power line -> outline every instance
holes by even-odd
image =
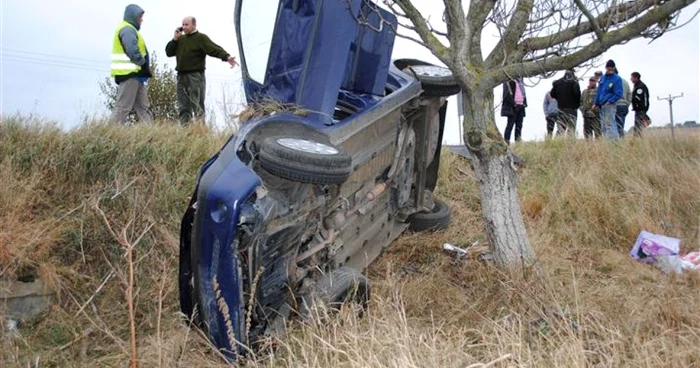
[[[104,66],[110,64],[108,59],[99,62],[99,60],[65,56],[59,55],[20,50],[15,49],[3,48],[0,56],[7,61],[22,62],[26,62],[30,64],[63,67],[75,69],[102,71],[110,71]],[[234,76],[216,73],[206,73],[208,77],[214,80],[219,79],[224,80],[228,80]],[[241,80],[240,75],[236,78],[230,81],[237,82]],[[71,60],[79,61],[73,63]]]
[[[46,60],[34,59],[10,58],[3,55],[2,60],[8,62],[13,62],[21,64],[26,64],[44,66],[82,70],[96,71],[109,73],[109,69],[105,68],[100,68],[96,66],[85,65],[77,64],[70,64],[58,62],[54,62]]]
[[[91,62],[72,60],[68,59],[64,60],[60,59],[55,59],[43,57],[24,55],[19,55],[3,53],[4,54],[0,54],[0,57],[7,58],[11,58],[21,60],[32,60],[44,62],[51,62],[67,64],[74,65],[80,65],[96,67],[100,66],[104,66],[107,62]]]
[[[51,58],[61,60],[72,60],[79,61],[83,63],[94,64],[99,64],[103,65],[109,62],[109,58],[102,60],[88,59],[84,58],[44,53],[29,51],[7,48],[3,48],[0,55],[7,56],[25,57],[36,58],[38,57],[42,59]]]
[[[79,70],[100,72],[105,73],[110,73],[110,68],[101,68],[97,66],[56,62],[46,60],[22,58],[14,58],[3,56],[1,60],[8,62],[13,62],[18,64],[29,65],[64,68]],[[212,74],[206,73],[206,77],[208,81],[228,83],[238,83],[242,80],[242,76],[236,76],[217,74]]]

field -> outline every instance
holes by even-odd
[[[262,354],[241,364],[254,367],[700,367],[700,274],[667,275],[631,259],[628,253],[640,229],[681,238],[683,251],[700,249],[700,139],[697,134],[677,134],[675,141],[664,135],[651,135],[642,140],[584,142],[565,139],[514,145],[514,151],[526,161],[519,184],[521,203],[530,238],[543,271],[538,277],[515,281],[475,256],[456,261],[441,249],[444,241],[460,246],[485,243],[477,186],[465,159],[444,151],[437,194],[454,206],[454,221],[447,231],[430,235],[404,234],[368,271],[374,290],[369,312],[361,319],[344,313],[325,323],[291,323],[286,338],[275,342],[274,354]],[[169,125],[118,127],[92,123],[67,133],[47,123],[21,118],[3,118],[0,127],[0,281],[39,277],[56,289],[56,303],[45,317],[12,333],[2,328],[0,359],[1,367],[127,367],[130,357],[131,336],[126,289],[130,272],[123,245],[134,244],[134,321],[140,367],[223,367],[227,364],[196,330],[186,327],[179,316],[177,283],[179,220],[190,196],[199,166],[223,144],[227,136],[200,127],[182,128]]]

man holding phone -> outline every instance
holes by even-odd
[[[215,43],[207,36],[196,29],[196,18],[189,16],[183,19],[182,26],[176,29],[173,38],[166,46],[166,56],[176,58],[178,111],[181,124],[186,125],[194,118],[203,120],[205,111],[205,92],[206,82],[204,73],[205,69],[205,60],[207,55],[218,58],[230,64],[233,69],[237,64],[236,59]]]

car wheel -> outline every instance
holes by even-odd
[[[317,281],[312,290],[303,300],[306,317],[316,317],[320,316],[318,309],[319,306],[325,307],[326,310],[340,310],[342,306],[350,304],[360,307],[360,314],[368,308],[370,297],[370,284],[368,279],[363,274],[356,270],[348,267],[341,267],[325,274],[322,278]]]
[[[451,220],[452,211],[450,206],[441,200],[435,199],[435,206],[430,212],[420,212],[413,214],[408,218],[409,224],[409,230],[414,232],[435,231],[447,229]]]
[[[412,76],[421,82],[424,91],[422,96],[431,97],[446,97],[454,95],[460,92],[460,88],[455,78],[450,69],[444,67],[431,64],[419,60],[411,59],[400,59],[395,61],[395,65],[405,73]]]
[[[266,170],[274,175],[290,180],[315,184],[339,184],[345,182],[352,170],[352,159],[346,152],[329,144],[301,138],[277,136],[266,138],[262,143],[259,155],[260,164]]]

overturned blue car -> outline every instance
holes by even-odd
[[[181,225],[179,286],[181,311],[203,329],[213,344],[231,359],[255,350],[264,337],[280,329],[286,319],[305,315],[317,302],[332,307],[351,301],[365,306],[370,296],[370,283],[362,273],[403,231],[427,231],[447,228],[452,213],[449,205],[431,195],[436,185],[448,97],[460,91],[449,70],[417,60],[391,58],[397,21],[394,15],[364,0],[237,0],[235,18],[246,95],[249,105],[261,107],[247,118],[216,155],[203,164]]]

